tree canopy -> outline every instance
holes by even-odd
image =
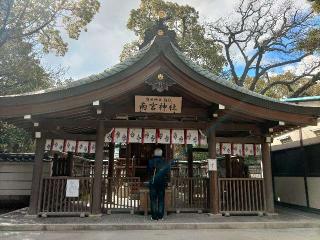
[[[43,66],[40,61],[44,54],[51,52],[62,56],[68,51],[68,46],[64,38],[78,39],[81,31],[86,31],[86,26],[93,18],[99,9],[100,5],[99,0],[0,0],[0,95],[14,94],[27,92],[43,89],[57,85],[61,83],[60,77],[64,70],[60,68],[58,69],[53,69]],[[30,151],[32,139],[25,131],[16,128],[12,125],[0,122],[0,151]]]
[[[232,79],[237,85],[246,87],[251,90],[264,94],[273,90],[277,91],[279,87],[287,89],[288,96],[294,97],[303,95],[307,90],[318,82],[319,76],[320,59],[316,57],[317,47],[319,46],[318,33],[310,37],[310,29],[316,29],[317,25],[312,11],[307,9],[301,9],[292,2],[287,0],[280,4],[273,0],[260,1],[256,0],[241,0],[232,15],[232,18],[228,17],[220,19],[216,22],[208,24],[210,35],[215,42],[220,43],[223,47],[228,64],[228,68]],[[278,78],[272,78],[276,75],[280,75]],[[299,64],[304,66],[298,69]],[[290,70],[291,74],[285,72]]]
[[[141,3],[138,9],[131,10],[127,25],[128,29],[132,30],[138,38],[136,41],[126,44],[119,59],[123,60],[133,54],[138,50],[138,46],[144,38],[145,31],[150,28],[158,18],[158,13],[161,11],[165,11],[168,17],[167,24],[170,29],[175,31],[177,35],[177,42],[182,51],[190,58],[199,64],[215,73],[220,73],[222,70],[225,63],[225,59],[221,53],[222,48],[212,40],[206,37],[206,33],[204,25],[199,22],[199,14],[193,7],[186,5],[180,5],[176,3],[168,2],[161,0],[141,0]]]

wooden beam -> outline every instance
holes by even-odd
[[[215,121],[208,122],[206,121],[172,121],[150,120],[101,120],[106,128],[112,128],[116,127],[121,128],[162,128],[185,129],[206,129],[211,127],[215,128],[217,132],[231,131],[246,131],[250,132],[255,135],[261,135],[261,131],[259,127],[254,124],[238,123],[218,123]],[[45,120],[40,123],[39,129],[46,131],[50,130],[53,131],[58,131],[56,127],[63,128],[90,128],[94,129],[96,125],[98,120],[80,120],[75,122],[67,120]]]
[[[88,141],[95,141],[96,139],[96,135],[82,134],[70,134],[63,131],[57,131],[54,133],[50,132],[46,134],[46,138],[49,139],[66,139],[71,140]]]
[[[261,144],[263,142],[263,138],[261,137],[216,137],[217,142],[222,143],[240,143],[247,144],[245,143],[252,144]]]

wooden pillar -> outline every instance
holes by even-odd
[[[107,188],[107,198],[108,202],[111,202],[112,198],[112,180],[109,178],[112,178],[114,175],[114,156],[115,144],[113,143],[109,143],[109,154],[108,171],[108,179],[109,177]]]
[[[131,145],[129,142],[126,146],[126,159],[125,166],[126,172],[125,176],[127,177],[131,177],[130,169],[131,157]]]
[[[103,120],[98,122],[96,137],[96,151],[95,155],[94,172],[93,194],[92,197],[92,214],[96,215],[101,214],[101,202],[102,198],[101,194],[102,188],[102,183],[103,177],[102,179],[103,165],[103,159],[104,155],[103,151],[104,145],[105,132]]]
[[[271,163],[270,150],[270,144],[265,142],[263,142],[262,145],[262,153],[263,171],[264,181],[265,191],[266,209],[268,213],[274,213],[274,198],[273,194],[272,175]]]
[[[217,170],[213,171],[209,171],[209,196],[210,208],[210,212],[214,214],[218,214],[219,212],[219,205],[218,178],[218,174]],[[209,128],[208,131],[208,144],[209,158],[211,159],[215,159],[216,161],[216,133],[214,128]]]
[[[187,146],[187,152],[188,168],[188,177],[193,177],[193,157],[192,146],[193,145],[189,144]]]
[[[43,168],[43,160],[46,140],[44,136],[35,140],[36,144],[35,156],[33,169],[32,186],[31,191],[30,202],[28,212],[28,214],[32,215],[36,215],[38,210],[39,197],[40,195],[39,193],[40,189],[42,176]]]
[[[109,143],[109,155],[108,170],[108,177],[113,177],[114,173],[114,160],[115,144],[113,143]]]

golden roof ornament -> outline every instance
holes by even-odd
[[[162,10],[158,12],[159,19],[164,19],[166,16],[166,12]]]

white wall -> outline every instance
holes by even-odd
[[[26,196],[30,195],[31,190],[32,178],[33,167],[33,163],[25,162],[0,162],[0,199],[6,196]],[[43,176],[51,176],[51,162],[44,162]]]
[[[301,206],[307,206],[306,196],[305,191],[304,178],[302,177],[274,177],[274,187],[275,197],[276,201],[279,201],[285,203],[293,204]]]
[[[308,188],[309,200],[309,204],[311,208],[313,208],[320,209],[320,177],[308,177],[307,180]]]

